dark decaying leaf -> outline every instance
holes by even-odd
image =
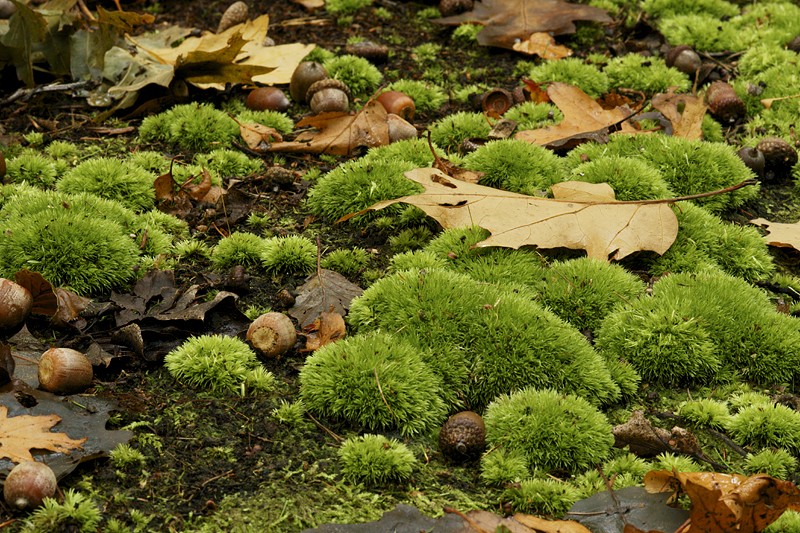
[[[666,493],[653,494],[640,487],[627,487],[619,490],[601,492],[575,503],[564,518],[580,522],[596,533],[619,533],[628,524],[640,530],[649,531],[674,532],[689,518],[689,512],[668,506],[667,501],[670,495]]]
[[[324,313],[333,311],[343,316],[347,313],[352,299],[362,294],[363,290],[336,272],[321,268],[318,273],[309,276],[304,284],[297,289],[298,296],[293,307],[287,312],[299,322],[301,328],[305,328],[311,324]]]
[[[453,514],[447,514],[437,520],[424,515],[416,508],[405,504],[400,504],[394,509],[385,513],[379,521],[361,524],[325,524],[313,529],[306,529],[301,533],[369,533],[382,532],[405,533],[418,533],[424,531],[434,531],[438,533],[472,533],[476,531],[468,526],[461,517]]]
[[[41,274],[24,269],[15,274],[16,282],[30,291],[34,299],[32,314],[50,317],[53,324],[57,326],[76,325],[80,328],[81,324],[74,324],[80,313],[84,311],[90,303],[90,299],[78,295],[66,289],[53,287]]]
[[[83,462],[108,456],[108,452],[119,444],[127,442],[132,438],[133,433],[125,430],[106,430],[106,425],[111,411],[116,410],[116,404],[109,400],[92,396],[81,396],[79,401],[72,401],[68,398],[62,398],[49,393],[33,389],[18,380],[0,387],[0,404],[8,409],[7,417],[26,416],[46,416],[55,415],[61,418],[53,430],[67,435],[73,439],[88,439],[81,444],[81,448],[72,450],[69,455],[64,453],[33,450],[35,457],[52,467],[58,479],[63,478]],[[15,463],[6,459],[0,459],[0,477],[5,477]]]
[[[13,377],[15,368],[15,362],[11,353],[11,349],[9,345],[5,343],[0,343],[0,386],[10,382]]]

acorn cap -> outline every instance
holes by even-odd
[[[324,89],[333,88],[341,90],[350,98],[350,92],[348,87],[342,81],[332,78],[326,78],[315,82],[309,87],[306,93],[306,100],[310,101],[314,93],[318,92]]]
[[[757,145],[757,149],[763,153],[765,162],[765,171],[777,174],[787,174],[798,161],[798,154],[794,147],[782,138],[774,137],[769,137],[761,140]]]
[[[473,411],[462,411],[451,416],[442,427],[439,436],[439,447],[441,452],[450,459],[457,461],[471,460],[479,457],[485,447],[486,429],[482,417]]]

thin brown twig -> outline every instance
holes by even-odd
[[[0,529],[5,528],[11,525],[17,521],[17,519],[12,519],[14,518],[7,520],[4,522],[0,523]]]
[[[376,382],[378,386],[379,392],[384,403],[387,407],[393,418],[398,419],[389,405],[384,395],[380,381],[377,373],[377,369],[373,367],[373,371],[375,378]]]
[[[313,415],[306,411],[306,415],[321,429],[334,439],[337,443],[341,443],[344,439],[328,428],[315,419]]]
[[[215,476],[214,476],[202,482],[200,486],[203,487],[212,482],[217,480],[221,478],[227,477],[233,474],[234,474],[234,470],[232,469]]]

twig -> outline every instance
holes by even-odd
[[[731,439],[726,435],[714,429],[710,428],[706,428],[706,431],[715,437],[723,441],[727,445],[734,451],[743,457],[747,457],[748,452],[738,445]]]
[[[393,417],[393,418],[397,419],[397,418],[387,401],[382,390],[382,387],[380,383],[376,368],[373,368],[373,372],[378,386],[379,392],[384,403],[386,405]]]
[[[230,476],[230,475],[234,474],[234,470],[232,469],[227,471],[216,476],[210,478],[201,483],[200,487],[203,487],[212,482],[221,478]]]
[[[17,519],[9,519],[4,522],[0,523],[0,529],[5,528],[11,525],[17,521]]]
[[[321,429],[334,439],[337,443],[341,443],[344,439],[331,430],[326,427],[317,420],[308,412],[306,412],[306,415]]]
[[[2,101],[0,101],[0,105],[8,104],[18,100],[26,100],[35,95],[41,93],[67,91],[84,88],[95,84],[91,79],[77,82],[45,85],[43,85],[28,89],[19,89],[10,95],[9,97]]]

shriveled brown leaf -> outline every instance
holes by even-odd
[[[341,315],[346,314],[352,300],[363,293],[362,289],[337,272],[321,268],[318,272],[308,277],[303,285],[297,288],[298,295],[292,308],[288,309],[288,314],[297,320],[301,328],[306,328],[325,312],[335,312]]]
[[[524,40],[534,33],[541,32],[557,35],[574,33],[576,29],[574,21],[593,21],[601,23],[611,22],[611,17],[602,9],[586,5],[569,3],[561,0],[484,0],[476,3],[471,11],[457,15],[433,20],[434,22],[446,25],[459,25],[463,23],[476,23],[484,26],[477,36],[478,43],[485,46],[494,46],[511,49],[517,40]]]
[[[159,210],[172,214],[181,218],[185,217],[191,210],[193,206],[193,201],[208,204],[215,205],[225,194],[225,189],[212,184],[210,173],[204,168],[199,176],[190,176],[178,187],[171,170],[155,179],[154,185],[156,192],[156,199],[159,203]],[[197,177],[201,178],[198,183]]]
[[[618,202],[603,198],[590,202],[538,198],[477,185],[456,180],[435,169],[421,168],[404,173],[406,177],[422,185],[426,191],[419,194],[377,203],[362,212],[381,209],[399,202],[415,205],[435,219],[445,228],[479,226],[489,231],[491,236],[475,245],[479,247],[498,246],[512,248],[533,245],[543,248],[561,247],[586,250],[588,256],[604,260],[619,260],[637,251],[648,250],[663,254],[674,241],[678,230],[677,218],[669,205],[662,203],[657,204]],[[358,214],[343,216],[342,221]]]
[[[39,416],[24,415],[7,418],[8,408],[0,404],[0,458],[7,458],[14,462],[29,461],[35,460],[29,450],[36,449],[67,453],[80,447],[88,438],[73,439],[64,433],[51,432],[50,429],[61,421],[61,417],[57,415]]]
[[[262,124],[254,123],[239,123],[240,131],[240,135],[250,149],[259,152],[266,152],[272,143],[283,141],[283,137],[276,129]]]
[[[634,134],[640,132],[624,120],[633,115],[632,111],[625,106],[607,110],[580,89],[569,84],[554,81],[547,87],[547,94],[551,101],[562,111],[564,118],[560,123],[534,130],[526,130],[516,133],[515,138],[534,144],[554,148],[568,149],[588,140],[604,141],[607,137],[610,127],[618,125],[621,132]]]
[[[71,291],[61,288],[56,288],[54,291],[58,302],[57,311],[52,318],[53,322],[58,325],[66,325],[74,322],[79,317],[80,313],[88,307],[92,299],[80,296]]]
[[[531,515],[517,513],[513,515],[513,519],[530,528],[535,532],[548,533],[591,533],[589,529],[579,523],[574,521],[558,520],[547,520]]]
[[[501,531],[512,533],[591,533],[589,529],[577,522],[560,520],[551,521],[530,515],[518,513],[510,517],[503,517],[487,511],[475,510],[463,514],[472,531],[477,533]]]
[[[647,474],[644,481],[645,487],[649,492],[682,491],[688,495],[692,503],[690,525],[682,531],[689,533],[721,531],[735,531],[739,533],[753,533],[764,529],[788,509],[800,509],[800,490],[791,482],[780,480],[764,474],[759,474],[749,477],[737,474],[724,474],[713,472],[682,472],[652,471]]]
[[[369,100],[360,111],[353,113],[329,112],[308,117],[297,123],[297,128],[310,127],[315,129],[300,133],[293,141],[273,143],[268,149],[274,152],[298,152],[323,153],[337,155],[350,155],[360,148],[367,148],[389,144],[389,129],[386,109],[375,100]]]
[[[573,52],[570,48],[557,44],[553,36],[546,32],[537,32],[531,34],[526,40],[522,40],[513,44],[512,49],[518,52],[535,55],[547,60],[556,60],[571,56]]]
[[[763,218],[751,219],[750,223],[758,225],[766,229],[768,233],[764,238],[768,245],[776,247],[786,247],[800,250],[800,222],[791,224],[771,222]]]
[[[27,289],[32,294],[34,303],[31,313],[51,317],[58,311],[58,300],[51,284],[39,273],[30,271],[26,269],[22,269],[15,274],[15,281],[20,285]]]
[[[346,326],[342,315],[333,311],[324,312],[311,324],[303,329],[303,334],[306,338],[306,344],[304,348],[299,351],[303,352],[311,352],[316,350],[323,346],[334,342],[346,336]]]
[[[707,108],[702,98],[689,94],[676,94],[673,87],[666,93],[656,94],[652,99],[652,106],[663,114],[670,122],[672,126],[672,135],[694,140],[702,138],[701,126]]]

